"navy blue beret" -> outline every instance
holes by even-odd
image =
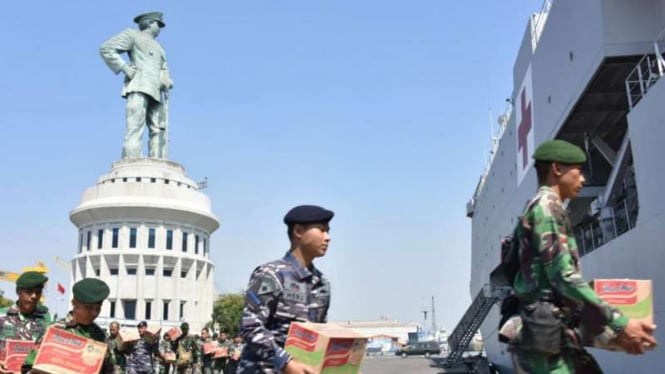
[[[327,223],[334,217],[334,212],[318,206],[310,205],[302,205],[292,208],[284,217],[284,223],[288,225],[295,224],[316,223],[323,222]]]

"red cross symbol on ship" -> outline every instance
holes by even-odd
[[[518,127],[518,151],[521,150],[522,152],[522,168],[525,168],[528,162],[528,147],[527,136],[532,127],[532,123],[531,102],[529,102],[527,106],[526,99],[526,89],[523,89],[521,95],[521,119],[520,123]]]

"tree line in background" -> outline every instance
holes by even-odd
[[[0,290],[0,308],[3,308],[11,306],[14,302],[14,300],[10,299],[4,297],[4,292]]]
[[[213,332],[225,331],[231,337],[238,334],[244,305],[245,298],[244,294],[223,294],[214,303],[213,308],[212,321],[207,324],[207,327],[212,328]]]

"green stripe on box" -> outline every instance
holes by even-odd
[[[312,366],[316,366],[322,361],[324,354],[323,350],[311,352],[306,351],[297,347],[288,345],[285,349],[286,351],[299,361],[307,365]]]
[[[635,304],[631,305],[613,305],[623,313],[630,318],[642,318],[646,317],[651,313],[652,309],[652,295],[650,294],[647,298]]]

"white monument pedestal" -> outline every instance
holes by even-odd
[[[122,160],[114,163],[109,173],[99,178],[98,183],[83,192],[80,205],[70,213],[70,219],[79,229],[79,242],[76,255],[72,261],[72,283],[86,277],[94,277],[104,280],[111,290],[108,300],[104,302],[98,323],[104,325],[116,319],[122,324],[134,325],[143,320],[162,325],[165,329],[185,321],[190,322],[190,331],[198,331],[211,317],[214,298],[214,265],[210,259],[210,236],[219,226],[219,222],[211,210],[210,198],[198,190],[197,184],[186,176],[182,166],[169,160],[142,158]]]

